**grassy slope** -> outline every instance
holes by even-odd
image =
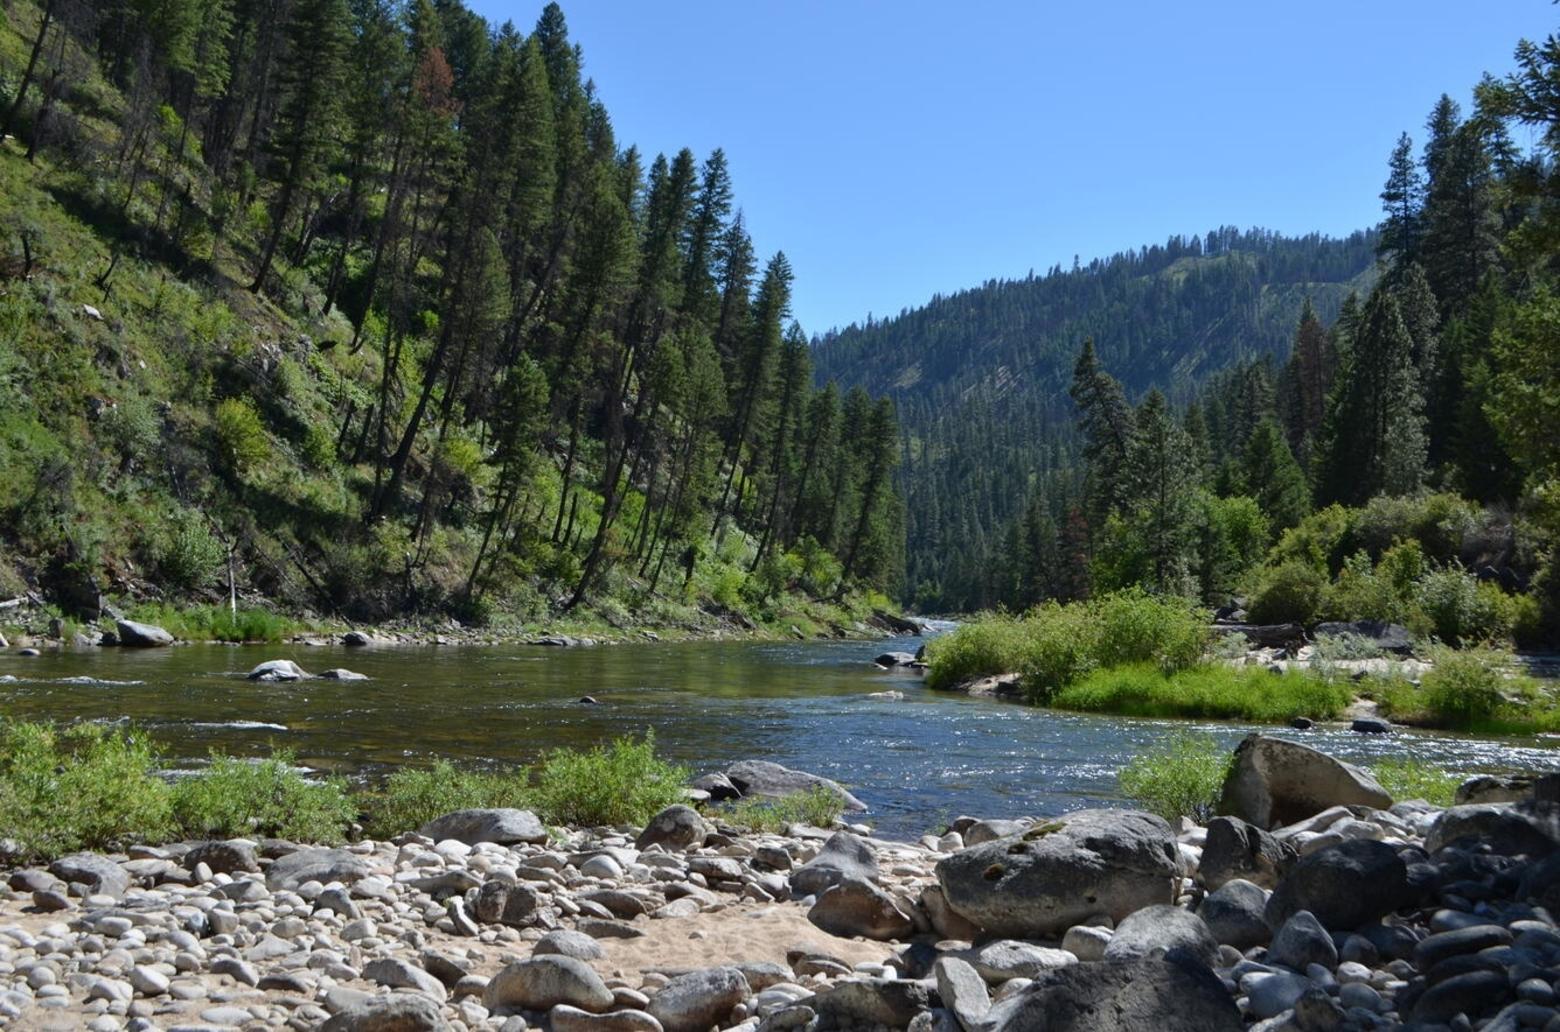
[[[220,237],[210,223],[210,185],[190,162],[194,215],[176,242],[156,226],[173,221],[152,177],[145,178],[132,199],[117,169],[124,99],[93,72],[68,100],[69,119],[89,158],[68,163],[47,149],[28,164],[17,140],[0,141],[0,261],[18,269],[26,235],[37,263],[28,279],[0,277],[0,504],[10,528],[0,527],[0,599],[38,588],[69,612],[71,591],[90,591],[89,573],[109,597],[182,606],[223,601],[226,545],[237,546],[239,590],[250,605],[283,610],[317,626],[366,616],[349,608],[358,599],[386,611],[408,554],[415,557],[418,608],[433,612],[459,588],[477,546],[477,527],[443,523],[419,543],[397,522],[361,531],[372,468],[340,460],[337,446],[340,412],[351,401],[361,411],[372,399],[382,369],[377,349],[315,346],[348,340],[351,330],[336,312],[318,317],[323,299],[305,274],[283,267],[279,306],[244,289],[266,216],[260,203],[230,216]],[[591,611],[554,622],[548,605],[571,581],[576,559],[544,542],[512,570],[489,618],[502,631],[542,627],[598,633],[649,625],[691,635],[733,625],[713,614],[730,613],[757,633],[818,633],[851,626],[870,611],[870,598],[826,605],[795,594],[760,598],[744,574],[754,543],[741,533],[728,533],[721,548],[708,547],[685,592],[666,588],[682,578],[671,574],[654,598],[628,576],[614,575]],[[37,10],[21,3],[0,27],[0,69],[21,67]],[[235,462],[233,434],[218,424],[223,402],[252,398],[260,429],[239,441],[251,454]],[[477,442],[458,438],[445,446],[480,492],[486,475]],[[165,123],[150,151],[149,164],[167,159],[178,126]],[[171,576],[195,537],[199,572],[181,582]],[[585,541],[593,530],[594,497],[587,492],[579,508]],[[557,497],[557,470],[548,467],[537,490]],[[623,508],[626,526],[643,500],[631,493]],[[195,613],[183,621],[198,635],[209,620]],[[288,623],[260,620],[271,637]]]

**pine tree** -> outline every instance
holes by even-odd
[[[1070,394],[1078,410],[1079,427],[1085,440],[1083,454],[1086,464],[1088,513],[1094,525],[1101,525],[1107,516],[1121,509],[1129,491],[1124,477],[1127,457],[1133,438],[1133,413],[1120,384],[1099,366],[1092,339],[1086,339],[1074,368]]]
[[[1253,497],[1269,519],[1274,529],[1281,530],[1295,526],[1310,510],[1310,491],[1304,474],[1275,420],[1266,419],[1258,425],[1246,443],[1241,471],[1245,493]]]
[[[1400,136],[1389,161],[1389,175],[1381,195],[1386,217],[1381,225],[1378,252],[1401,262],[1412,262],[1418,259],[1422,235],[1423,177],[1414,159],[1412,139],[1405,133]]]
[[[1296,332],[1291,354],[1285,368],[1284,406],[1281,410],[1290,447],[1301,456],[1308,455],[1312,447],[1312,441],[1322,428],[1327,399],[1336,366],[1336,352],[1308,296]]]
[[[1187,585],[1193,541],[1196,491],[1199,481],[1186,434],[1173,417],[1161,392],[1152,389],[1134,414],[1134,430],[1126,461],[1126,478],[1130,501],[1130,524],[1142,541],[1151,585],[1160,592],[1183,593]]]

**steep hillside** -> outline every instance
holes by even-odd
[[[850,619],[896,571],[900,524],[890,476],[898,430],[888,403],[812,390],[808,346],[788,325],[792,273],[783,253],[761,261],[736,211],[723,153],[645,157],[617,140],[556,5],[546,7],[531,34],[489,24],[459,4],[152,2],[129,9],[72,0],[15,0],[0,10],[0,599],[38,593],[66,617],[96,618],[101,603],[172,609],[227,601],[230,585],[250,605],[359,621],[454,616],[468,623],[588,618],[705,627],[725,619],[822,626]]]
[[[1080,344],[1092,337],[1100,360],[1134,395],[1154,386],[1183,402],[1213,374],[1238,362],[1286,353],[1307,297],[1325,322],[1331,322],[1349,292],[1367,292],[1375,276],[1375,234],[1362,232],[1342,240],[1313,236],[1290,238],[1259,230],[1225,229],[1089,263],[1016,281],[995,281],[945,297],[891,319],[853,326],[814,341],[818,377],[887,394],[896,404],[905,436],[901,476],[907,508],[906,590],[930,606],[959,602],[942,596],[941,586],[953,566],[986,562],[986,541],[1010,523],[1034,485],[1057,475],[1063,492],[1072,488],[1073,410],[1066,391]]]

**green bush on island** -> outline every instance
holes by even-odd
[[[1371,772],[1378,782],[1396,801],[1420,799],[1437,806],[1449,806],[1453,804],[1456,789],[1461,781],[1457,776],[1433,764],[1407,757],[1395,757],[1382,760],[1372,765]]]
[[[1239,720],[1258,722],[1282,722],[1301,715],[1319,720],[1337,717],[1349,703],[1352,693],[1344,684],[1299,670],[1276,674],[1262,668],[1210,664],[1166,674],[1155,666],[1136,664],[1097,670],[1049,697],[1048,704],[1054,708],[1140,717]]]
[[[929,687],[946,688],[975,677],[1017,672],[1023,674],[1027,693],[1039,702],[1095,669],[1129,663],[1151,663],[1169,674],[1197,663],[1209,645],[1208,615],[1180,598],[1153,596],[1139,589],[1130,589],[1091,600],[1068,603],[1047,602],[1022,616],[999,614],[983,616],[927,643]]]
[[[151,604],[135,607],[130,614],[133,619],[163,627],[177,638],[188,641],[259,642],[279,642],[302,629],[302,625],[297,621],[267,610],[254,608],[238,608],[236,612],[225,605],[201,605],[182,607]]]
[[[213,754],[208,770],[176,781],[172,789],[172,813],[181,833],[191,838],[214,839],[255,836],[266,836],[330,844],[343,841],[348,826],[356,816],[356,806],[348,795],[344,780],[333,778],[312,782],[297,768],[294,753],[280,749],[267,758],[251,760]]]
[[[1162,745],[1135,756],[1117,775],[1123,795],[1173,823],[1185,816],[1204,823],[1211,817],[1234,755],[1209,735],[1181,733],[1174,736]]]
[[[738,801],[718,813],[724,820],[740,829],[759,832],[782,833],[794,823],[830,829],[843,812],[843,806],[837,794],[823,787],[815,787],[809,791],[776,799],[766,798],[751,798]]]
[[[1488,733],[1546,732],[1560,729],[1560,704],[1537,680],[1518,672],[1515,657],[1501,650],[1489,648],[1458,650],[1439,646],[1431,652],[1431,665],[1417,685],[1397,677],[1371,689],[1385,715],[1402,723]]]

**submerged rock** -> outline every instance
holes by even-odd
[[[246,676],[250,681],[281,682],[292,682],[307,679],[311,676],[296,663],[289,659],[279,659],[263,662],[254,667]]]

